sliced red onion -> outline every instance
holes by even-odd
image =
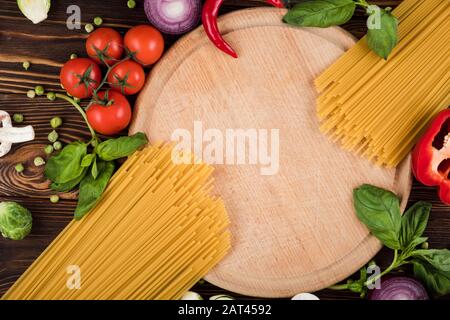
[[[201,0],[145,0],[144,6],[147,17],[151,24],[152,24],[163,33],[174,34],[183,34],[195,28],[199,22],[201,14]]]
[[[412,278],[404,276],[394,276],[381,280],[381,288],[372,290],[369,297],[370,300],[428,300],[429,298],[427,293],[425,289],[422,284],[418,281]]]

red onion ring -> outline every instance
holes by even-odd
[[[172,34],[182,34],[191,30],[197,26],[199,22],[201,13],[201,0],[146,0],[144,4],[145,12],[149,21],[152,24],[163,33]]]

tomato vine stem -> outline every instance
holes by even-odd
[[[107,84],[107,79],[110,73],[114,66],[115,66],[130,59],[131,57],[131,55],[127,55],[127,56],[116,63],[112,66],[108,65],[102,55],[100,58],[102,62],[107,68],[105,75],[102,80],[98,87],[94,90],[93,94],[94,100],[96,100],[98,103],[100,100],[98,97],[98,93],[102,87],[106,84]]]
[[[100,140],[97,135],[95,131],[89,123],[87,116],[85,112],[81,106],[73,99],[66,95],[58,93],[57,94],[56,92],[55,97],[62,99],[70,103],[76,108],[83,118],[89,130],[92,137],[92,141],[94,141],[99,142]]]

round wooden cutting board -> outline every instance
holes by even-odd
[[[170,140],[175,129],[188,129],[193,135],[194,121],[201,123],[203,132],[209,129],[218,129],[225,139],[226,129],[268,130],[268,144],[276,150],[276,140],[269,135],[279,128],[279,165],[276,171],[276,155],[272,153],[273,175],[261,175],[261,168],[268,168],[268,164],[215,165],[216,192],[224,201],[231,219],[232,251],[206,278],[210,282],[226,289],[243,294],[262,297],[288,297],[300,292],[311,292],[329,286],[349,276],[374,256],[381,245],[358,220],[352,206],[352,190],[365,182],[392,190],[402,197],[402,208],[405,208],[411,186],[410,166],[408,159],[396,170],[375,167],[365,160],[343,150],[319,132],[315,108],[316,92],[312,81],[355,43],[355,39],[340,28],[310,29],[290,27],[280,22],[285,10],[266,8],[240,11],[223,16],[218,23],[222,33],[239,55],[239,59],[233,59],[216,49],[209,41],[200,27],[177,42],[153,70],[137,102],[130,133],[145,131],[152,142]]]

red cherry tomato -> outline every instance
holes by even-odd
[[[95,103],[91,104],[86,113],[87,117],[89,123],[96,132],[106,135],[113,135],[117,134],[126,128],[130,122],[132,113],[130,105],[124,95],[114,91],[109,91],[106,95],[106,91],[98,92],[98,98],[109,102],[105,105]]]
[[[77,58],[72,60],[67,61],[63,66],[60,73],[60,81],[66,91],[73,96],[81,99],[91,97],[93,92],[99,85],[102,79],[101,70],[95,62],[87,58]]]
[[[100,55],[102,56],[107,64],[111,65],[121,59],[123,52],[123,40],[120,34],[115,30],[111,28],[99,28],[90,34],[86,42],[86,50],[88,55],[97,62],[101,63]]]
[[[162,54],[164,50],[164,40],[160,32],[156,29],[148,25],[140,25],[130,29],[125,35],[124,41],[125,47],[130,51],[128,52],[134,53],[134,59],[141,64],[145,66],[153,64],[158,61]]]
[[[118,91],[126,95],[132,95],[140,91],[144,85],[145,79],[145,74],[142,66],[135,62],[130,60],[126,60],[126,61],[116,64],[108,75],[107,80],[113,90]]]

